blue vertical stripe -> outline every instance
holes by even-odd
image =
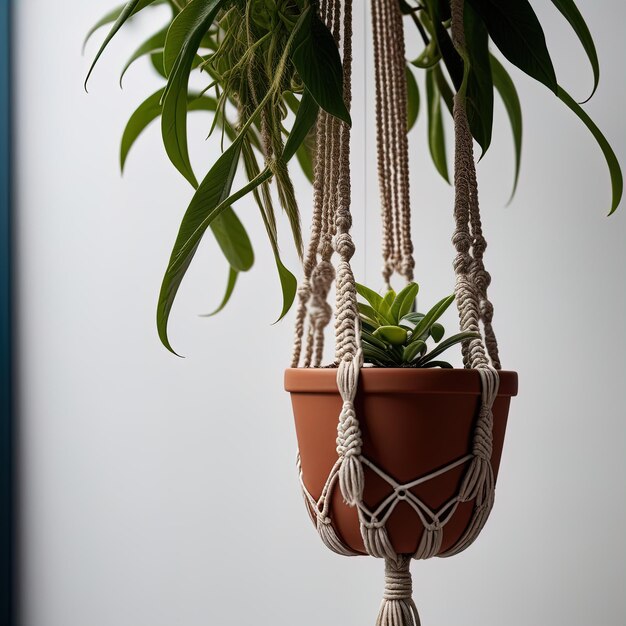
[[[10,0],[0,0],[0,460],[0,626],[14,626],[14,494],[12,390],[11,309],[11,218],[10,214],[11,184],[10,158],[11,152],[10,97]]]

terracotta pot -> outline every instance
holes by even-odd
[[[471,450],[473,428],[480,403],[481,386],[478,372],[471,370],[364,368],[361,373],[355,407],[363,433],[363,455],[400,483],[410,482],[467,455]],[[331,469],[337,458],[336,445],[337,422],[342,403],[336,384],[336,369],[286,369],[285,387],[291,394],[304,483],[311,495],[318,499]],[[387,530],[396,553],[414,553],[424,529],[418,517],[406,502],[400,501],[388,521]],[[511,396],[517,395],[517,373],[504,371],[500,375],[499,394],[493,406],[494,417],[492,465],[496,476],[499,468]],[[466,467],[466,463],[411,489],[423,502],[435,510],[456,496]],[[330,515],[336,531],[344,542],[355,551],[365,554],[356,509],[346,506],[337,486],[333,493]],[[445,528],[441,552],[445,552],[459,540],[470,521],[473,503],[461,503]],[[365,482],[364,502],[372,510],[392,491],[391,487],[365,466]]]

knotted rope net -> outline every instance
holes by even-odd
[[[338,389],[343,402],[337,425],[337,458],[319,498],[314,498],[306,488],[298,462],[303,493],[308,510],[325,545],[334,552],[351,557],[357,554],[343,542],[333,527],[330,515],[331,495],[338,486],[346,502],[357,509],[362,540],[369,555],[385,559],[385,590],[376,626],[419,626],[420,619],[413,599],[409,567],[411,559],[454,556],[472,544],[484,526],[493,506],[495,482],[491,461],[493,442],[493,419],[492,406],[498,392],[500,365],[496,338],[492,328],[493,308],[487,294],[490,278],[483,261],[486,244],[481,225],[472,138],[465,109],[465,90],[463,86],[454,97],[455,162],[454,241],[455,292],[462,331],[475,331],[479,336],[462,345],[464,367],[478,370],[483,390],[470,453],[435,471],[401,484],[362,454],[362,435],[354,404],[363,359],[355,282],[351,266],[354,244],[350,234],[350,129],[345,123],[321,111],[317,124],[313,214],[311,237],[304,262],[304,276],[299,289],[292,367],[320,367],[323,358],[324,332],[333,315],[327,297],[335,282],[335,361]],[[388,285],[394,272],[410,281],[413,277],[414,264],[410,222],[404,29],[398,0],[371,0],[376,82],[377,157],[383,224],[383,278]],[[319,5],[320,16],[331,30],[342,51],[344,71],[344,100],[349,109],[351,101],[352,50],[352,0],[322,0]],[[396,554],[385,525],[398,503],[404,501],[411,507],[425,529],[414,554]],[[467,465],[458,494],[435,511],[416,496],[411,489],[463,465]],[[460,539],[448,550],[441,552],[444,527],[462,503],[473,502],[472,518]],[[363,502],[365,467],[388,484],[392,493],[373,510]],[[452,40],[459,54],[467,61],[463,28],[463,0],[452,0]]]

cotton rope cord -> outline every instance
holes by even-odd
[[[335,355],[338,364],[337,385],[343,402],[337,429],[337,459],[318,498],[312,496],[305,485],[299,458],[298,469],[306,506],[324,544],[338,554],[350,556],[359,554],[346,545],[333,527],[330,511],[332,495],[338,485],[346,502],[356,508],[366,553],[385,559],[386,587],[376,626],[419,626],[419,616],[411,596],[410,559],[453,556],[471,545],[484,526],[493,506],[495,482],[491,460],[493,445],[493,404],[499,388],[497,343],[491,326],[493,310],[486,293],[490,280],[482,259],[486,246],[480,218],[472,139],[465,107],[465,95],[462,89],[454,98],[455,161],[454,246],[455,292],[462,330],[474,331],[480,336],[463,344],[464,366],[478,370],[483,390],[470,453],[432,472],[401,485],[362,454],[362,436],[354,404],[360,369],[363,363],[355,283],[350,263],[355,248],[350,233],[350,128],[345,124],[322,111],[317,121],[313,222],[310,242],[304,262],[304,278],[300,288],[292,366],[299,365],[308,318],[308,328],[304,367],[320,363],[324,327],[328,322],[326,301],[330,287],[333,250],[340,259],[334,272],[336,284]],[[385,266],[407,277],[409,265],[402,265],[403,255],[412,257],[412,247],[402,245],[403,237],[410,243],[409,205],[404,215],[401,203],[408,192],[408,174],[403,188],[402,138],[406,139],[406,122],[401,128],[393,122],[406,117],[406,93],[396,86],[404,81],[404,44],[397,45],[402,36],[402,18],[395,0],[372,1],[377,89],[377,149],[383,213]],[[343,23],[344,98],[348,109],[351,101],[352,33],[352,0],[343,0],[344,18],[340,20],[342,0],[326,0],[320,3],[320,14],[340,42],[339,24]],[[425,530],[414,554],[396,554],[385,526],[400,501],[409,505]],[[466,466],[458,494],[434,511],[411,490],[459,466]],[[449,549],[441,553],[444,528],[460,504],[472,501],[474,505],[471,519],[461,538]],[[372,510],[362,501],[366,468],[389,485],[389,495]],[[464,57],[463,0],[452,0],[452,38],[457,51]],[[379,82],[392,87],[383,92]],[[402,59],[402,74],[396,69]],[[483,323],[485,340],[479,325]]]
[[[452,239],[458,253],[453,264],[457,278],[456,294],[462,329],[480,333],[479,322],[483,322],[485,342],[480,337],[463,343],[464,366],[474,368],[488,363],[488,356],[495,369],[501,369],[497,341],[492,327],[493,307],[486,292],[492,279],[484,267],[483,257],[487,244],[482,231],[473,147],[473,140],[469,126],[465,105],[465,90],[463,86],[455,95],[453,113],[455,132],[455,200],[454,211],[456,228]],[[451,29],[453,44],[463,59],[467,59],[463,21],[463,0],[451,0],[452,20]]]
[[[400,6],[396,0],[379,0],[371,4],[376,94],[377,159],[383,231],[382,244],[383,265],[382,272],[384,281],[389,289],[391,276],[397,271],[408,282],[413,280],[414,261],[410,227],[409,167],[407,126],[407,97],[404,31]]]

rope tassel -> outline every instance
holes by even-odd
[[[385,559],[385,590],[377,621],[375,626],[420,626],[420,620],[416,605],[412,598],[412,581],[410,571],[410,556],[399,556],[397,560]]]

